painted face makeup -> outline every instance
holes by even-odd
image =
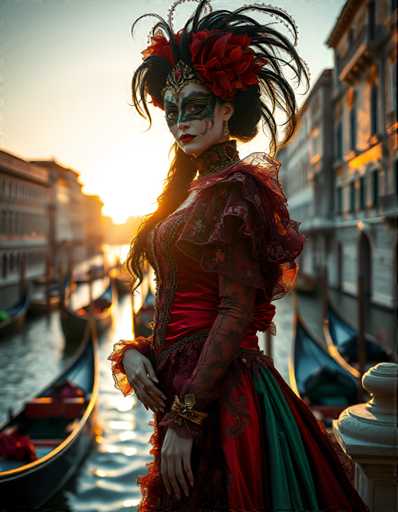
[[[208,91],[204,86],[194,83],[189,83],[180,90],[177,97],[172,89],[166,89],[164,96],[164,107],[166,118],[166,122],[178,145],[186,154],[196,157],[213,145],[225,140],[224,131],[224,125],[225,113],[222,105],[217,101],[215,96]]]

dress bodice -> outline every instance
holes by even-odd
[[[157,287],[155,307],[154,330],[154,346],[162,352],[176,343],[180,344],[190,338],[205,337],[217,316],[219,300],[219,288],[217,272],[205,271],[198,262],[185,254],[175,245],[190,212],[190,205],[179,209],[157,224],[150,234],[148,255],[150,264],[154,267]],[[258,318],[263,311],[259,299],[257,316],[248,328],[240,346],[247,348],[258,348],[258,342],[256,334],[258,323]]]
[[[221,276],[238,281],[240,285],[257,289],[253,321],[248,324],[242,339],[242,347],[257,348],[256,332],[268,330],[275,335],[275,326],[272,321],[275,309],[271,302],[287,293],[294,284],[298,268],[294,260],[301,251],[304,237],[298,233],[298,223],[290,219],[285,196],[278,180],[278,162],[263,154],[254,154],[219,171],[204,175],[193,181],[187,199],[172,213],[157,223],[149,234],[146,242],[148,259],[155,271],[157,286],[153,338],[153,348],[158,353],[185,342],[187,338],[206,337],[218,313],[219,301],[219,280]]]

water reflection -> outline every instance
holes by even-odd
[[[100,365],[99,420],[102,430],[100,438],[81,469],[74,489],[64,491],[71,511],[106,512],[131,511],[139,504],[140,494],[136,481],[137,476],[145,472],[145,464],[151,460],[149,453],[149,439],[151,428],[148,423],[151,419],[151,413],[138,404],[133,396],[124,398],[119,391],[115,389],[107,357],[111,351],[113,343],[122,338],[131,338],[132,325],[131,316],[132,305],[129,297],[125,297],[115,308],[115,318],[112,329],[102,337],[100,344]]]

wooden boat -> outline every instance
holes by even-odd
[[[64,296],[68,296],[71,292],[72,289],[70,276],[65,276],[64,280],[60,283],[55,281],[48,282],[38,281],[36,283],[36,290],[33,291],[29,307],[29,313],[36,315],[44,314],[59,307],[62,301]]]
[[[359,392],[359,381],[345,368],[338,363],[321,345],[309,331],[296,306],[294,314],[294,337],[292,350],[289,359],[289,377],[290,385],[294,392],[308,404],[316,416],[328,425],[331,419],[338,417],[341,411],[350,405],[358,402]]]
[[[312,276],[301,271],[300,271],[298,275],[296,285],[296,289],[301,293],[315,294],[317,287],[317,279]]]
[[[27,290],[14,306],[8,308],[4,310],[5,314],[5,318],[0,321],[0,337],[4,337],[17,331],[22,328],[25,321],[26,313],[28,309],[29,305],[29,294]]]
[[[78,272],[74,274],[73,281],[77,284],[86,284],[92,282],[93,280],[106,278],[107,273],[103,264],[98,265],[91,265],[87,271]]]
[[[356,378],[360,378],[360,373],[355,366],[358,362],[358,331],[341,317],[330,301],[327,299],[325,317],[323,321],[323,331],[329,354],[342,366]],[[372,366],[378,362],[391,361],[391,356],[387,354],[377,342],[376,338],[366,332],[365,338],[366,358],[368,367]]]
[[[7,458],[0,458],[0,485],[1,507],[5,510],[34,510],[49,500],[73,476],[91,447],[95,437],[95,407],[98,393],[99,375],[96,338],[92,329],[88,326],[78,354],[67,368],[48,386],[27,403],[22,411],[0,428],[0,440],[10,439],[9,435],[15,431],[18,435],[29,436],[27,441],[32,443],[37,459],[28,462]],[[19,444],[23,440],[18,438]]]
[[[66,305],[62,305],[60,313],[61,326],[67,343],[72,343],[77,339],[81,338],[92,315],[94,322],[93,324],[98,335],[104,332],[112,324],[113,292],[111,281],[105,290],[98,298],[94,300],[92,306],[89,304],[81,308],[74,310]]]
[[[110,272],[110,277],[113,281],[115,285],[118,295],[122,296],[131,293],[131,280],[129,275],[126,270],[122,267],[113,268]]]

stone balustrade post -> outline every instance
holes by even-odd
[[[398,508],[398,418],[397,411],[398,363],[379,363],[367,371],[362,378],[362,384],[365,390],[369,392],[371,396],[370,400],[366,403],[357,404],[346,409],[341,413],[338,419],[333,421],[333,431],[339,443],[343,449],[355,462],[355,486],[364,501],[368,505],[371,512],[396,512]]]

